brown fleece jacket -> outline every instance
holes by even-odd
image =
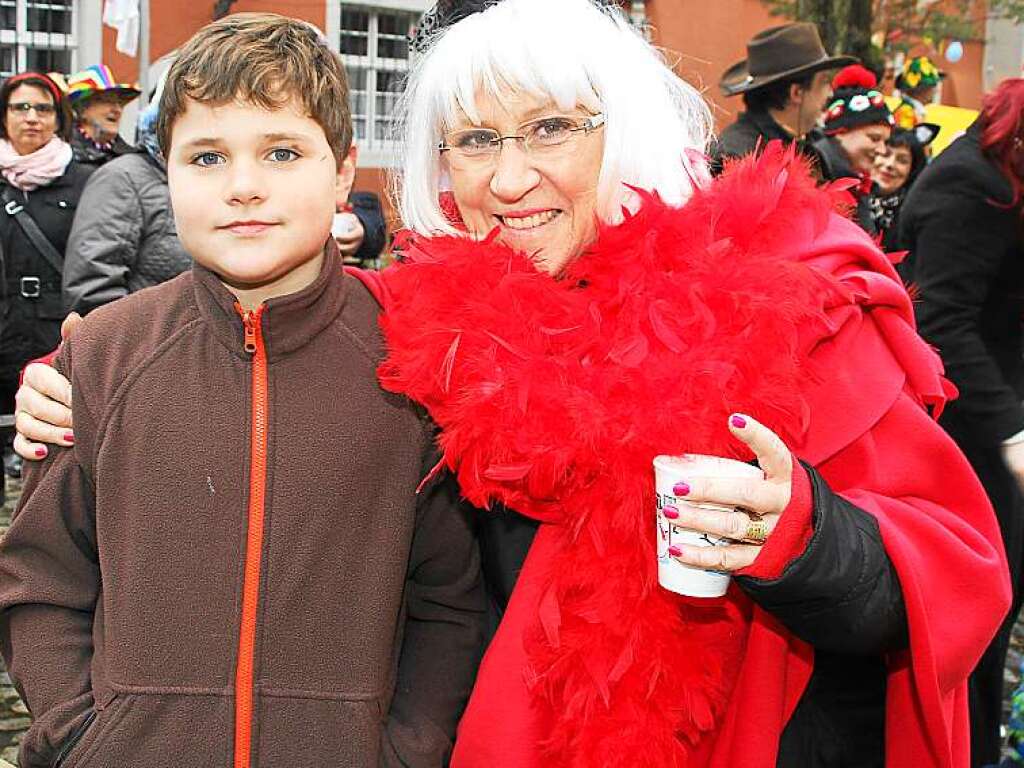
[[[460,504],[452,483],[442,476],[416,495],[417,485],[436,462],[433,426],[411,402],[380,390],[374,371],[384,351],[377,323],[379,308],[358,280],[343,275],[336,249],[330,248],[320,278],[302,292],[268,301],[261,319],[267,374],[266,477],[250,478],[255,357],[245,349],[243,323],[230,293],[203,267],[94,311],[63,350],[58,365],[72,374],[76,443],[73,450],[55,450],[39,469],[30,470],[21,504],[0,549],[0,645],[12,677],[36,720],[21,746],[22,767],[123,768],[238,765],[236,740],[243,737],[253,766],[442,766],[446,760],[479,661],[484,605],[470,509]],[[236,723],[236,684],[242,652],[245,563],[256,564],[251,685],[251,716]],[[249,494],[256,482],[265,495],[261,545],[247,555],[247,541],[255,535]]]

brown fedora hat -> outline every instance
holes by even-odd
[[[748,58],[730,67],[720,79],[719,86],[726,96],[738,95],[777,81],[811,73],[820,70],[838,68],[858,61],[855,57],[847,56],[830,57],[824,49],[816,26],[811,23],[792,23],[764,30],[753,37],[747,44]]]

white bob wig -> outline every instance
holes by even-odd
[[[500,100],[502,95],[521,90],[567,111],[578,107],[605,115],[603,159],[598,183],[597,216],[607,224],[620,223],[623,209],[636,210],[636,196],[626,185],[657,192],[667,204],[683,205],[704,173],[689,160],[693,153],[704,154],[711,134],[712,116],[700,92],[673,73],[659,52],[633,29],[617,9],[603,8],[591,0],[502,0],[484,11],[469,16],[439,33],[420,57],[412,62],[404,96],[399,106],[398,129],[402,159],[394,190],[404,225],[423,235],[458,234],[441,210],[438,196],[448,185],[437,143],[446,131],[466,118],[479,124],[476,97],[480,92]]]

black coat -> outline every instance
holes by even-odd
[[[722,131],[712,152],[713,156],[717,158],[737,158],[753,153],[757,148],[773,140],[779,140],[788,145],[794,141],[794,137],[766,112],[747,111],[740,114],[736,121]]]
[[[805,466],[811,481],[813,497],[813,535],[803,555],[790,564],[779,579],[768,581],[738,576],[737,581],[751,598],[781,621],[795,635],[815,648],[815,666],[807,687],[781,736],[777,768],[882,768],[884,764],[884,729],[886,674],[883,653],[907,647],[909,640],[905,606],[898,576],[884,548],[876,518],[832,492],[816,470]],[[492,630],[500,620],[535,534],[537,522],[507,511],[481,514],[482,565],[492,607]]]
[[[74,157],[77,162],[97,168],[114,159],[135,152],[135,148],[124,140],[121,136],[117,135],[108,147],[99,147],[80,131],[77,127],[72,133],[70,143],[74,152]]]
[[[9,382],[16,379],[22,366],[29,360],[52,351],[58,343],[60,325],[64,312],[61,296],[61,276],[41,255],[24,233],[14,217],[0,212],[0,252],[2,256],[4,321],[0,330],[0,379]],[[10,187],[10,193],[29,213],[57,251],[64,253],[74,217],[82,192],[93,168],[71,161],[63,175],[48,185],[27,193]],[[39,296],[34,298],[23,295],[33,293],[38,280]]]
[[[1005,208],[1012,195],[1010,184],[997,167],[980,152],[980,128],[975,124],[925,169],[909,193],[900,214],[900,238],[911,253],[901,266],[903,277],[919,285],[920,299],[915,305],[920,334],[938,349],[944,361],[947,375],[960,391],[960,397],[949,405],[947,413],[963,414],[971,439],[994,445],[1024,429],[1024,360],[1022,356],[1022,314],[1024,310],[1024,241],[1022,237],[1020,208]]]
[[[770,141],[777,140],[781,141],[786,145],[793,143],[794,137],[773,119],[768,112],[747,111],[740,114],[737,121],[725,128],[712,145],[709,151],[711,172],[716,175],[722,172],[725,160],[747,156]]]
[[[379,256],[385,245],[386,237],[386,226],[380,200],[377,195],[369,192],[351,192],[349,199],[353,214],[358,218],[364,230],[364,238],[360,247],[354,255],[363,267],[375,267],[375,261]]]

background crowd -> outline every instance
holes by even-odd
[[[849,57],[828,56],[813,24],[790,24],[766,30],[749,41],[747,58],[722,74],[721,91],[742,100],[745,108],[735,123],[724,129],[710,150],[712,171],[720,173],[737,160],[779,141],[806,157],[821,184],[839,184],[853,195],[852,218],[882,244],[914,297],[919,333],[940,351],[949,378],[961,393],[939,420],[961,449],[982,481],[999,519],[1014,591],[1013,605],[1002,628],[973,674],[970,687],[972,762],[976,767],[995,765],[1000,759],[1003,668],[1010,630],[1020,608],[1024,565],[1024,365],[1021,324],[1024,307],[1024,247],[1021,222],[1024,175],[1024,79],[1006,81],[985,99],[979,121],[935,159],[929,149],[941,128],[927,121],[925,107],[934,98],[943,74],[924,56],[908,59],[897,81],[898,92],[884,93],[876,74]],[[140,114],[132,145],[121,136],[123,107],[141,95],[137,88],[117,82],[108,68],[98,65],[68,77],[31,72],[14,75],[0,86],[0,204],[4,320],[0,327],[0,413],[12,413],[20,368],[57,346],[61,321],[70,310],[83,314],[123,296],[167,280],[189,268],[191,261],[178,240],[168,194],[166,167],[154,137],[160,86]],[[333,233],[347,262],[375,267],[387,236],[379,199],[358,191],[338,204]],[[18,459],[8,450],[4,459],[9,473],[18,473]]]

